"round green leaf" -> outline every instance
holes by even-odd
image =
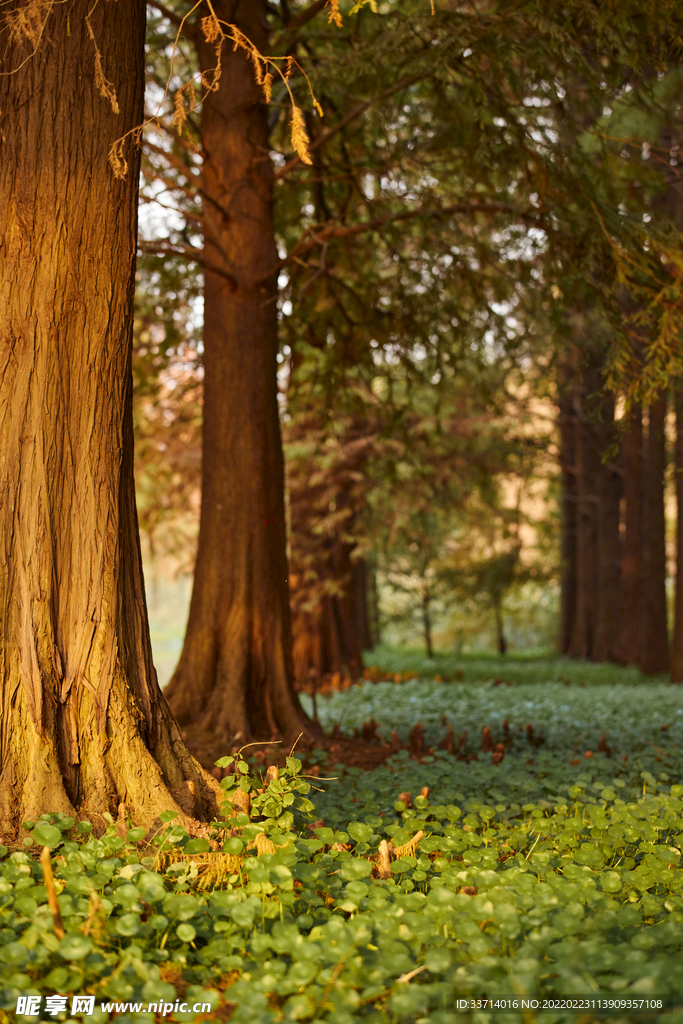
[[[18,942],[12,942],[0,947],[0,961],[15,967],[22,967],[27,961],[29,957],[29,951],[25,946]]]
[[[148,981],[143,985],[142,992],[142,997],[148,1002],[164,1003],[174,1002],[177,996],[174,986],[166,982],[155,980],[157,981]]]
[[[618,892],[622,887],[622,879],[618,872],[610,870],[601,874],[600,879],[600,883],[603,890],[607,892],[614,893]]]
[[[352,839],[357,842],[368,843],[373,834],[373,830],[366,824],[357,821],[353,821],[348,826],[348,832]]]
[[[137,914],[129,913],[120,917],[116,923],[116,930],[119,935],[128,937],[137,934],[140,928],[140,918]]]
[[[241,927],[250,927],[254,921],[255,911],[253,906],[241,903],[234,906],[231,911],[232,918],[237,925]]]
[[[78,960],[83,958],[89,954],[93,948],[93,944],[91,939],[79,933],[76,933],[67,935],[62,939],[58,950],[62,957],[68,960]]]
[[[449,951],[442,947],[438,947],[428,950],[425,959],[425,965],[430,972],[437,973],[444,972],[451,966],[451,955]]]
[[[210,844],[206,839],[200,838],[193,838],[184,846],[184,852],[190,855],[202,853],[209,851],[211,849]]]
[[[34,827],[32,835],[35,842],[40,845],[49,847],[51,849],[58,847],[62,841],[62,833],[60,829],[52,825],[40,824]]]
[[[193,941],[196,936],[196,930],[192,925],[185,923],[178,925],[176,933],[180,941],[188,943]]]
[[[146,830],[140,827],[134,827],[129,829],[126,836],[127,841],[131,843],[135,843],[139,842],[144,838],[146,834]]]
[[[224,852],[234,856],[238,856],[243,853],[244,843],[237,837],[232,837],[225,841],[223,848]]]
[[[344,881],[353,881],[367,877],[371,874],[372,868],[371,861],[355,857],[346,859],[342,864],[340,873],[341,877]]]

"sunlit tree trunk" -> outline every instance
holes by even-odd
[[[7,828],[45,812],[60,811],[102,823],[102,814],[128,811],[139,824],[151,824],[164,809],[207,818],[215,811],[215,784],[185,749],[168,706],[158,688],[150,650],[133,483],[131,373],[138,153],[128,146],[129,171],[117,181],[107,163],[110,143],[142,121],[145,9],[140,0],[121,0],[92,7],[87,25],[88,6],[57,4],[34,8],[47,23],[30,39],[8,30],[12,14],[3,24],[3,73],[0,79],[0,671],[0,823]],[[109,98],[96,64],[97,47],[102,71],[117,93]]]
[[[293,687],[292,641],[288,593],[283,459],[277,397],[277,254],[272,224],[272,177],[264,100],[245,52],[225,47],[219,88],[203,101],[201,119],[206,260],[216,269],[205,271],[204,316],[204,411],[202,500],[196,569],[184,649],[166,695],[180,723],[201,726],[221,736],[243,741],[312,732],[312,726],[300,708]],[[213,7],[221,21],[235,24],[262,52],[267,53],[266,4],[260,0],[218,0]],[[201,70],[208,74],[215,65],[214,47],[200,39],[197,46]]]

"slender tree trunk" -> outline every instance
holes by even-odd
[[[372,566],[369,577],[368,602],[370,637],[370,650],[381,643],[380,626],[380,616],[379,595],[376,569]]]
[[[0,828],[56,810],[102,823],[102,814],[128,811],[139,824],[151,824],[164,809],[209,818],[216,809],[216,785],[185,749],[168,705],[158,689],[150,649],[133,482],[131,366],[138,154],[128,149],[129,171],[117,181],[107,163],[110,143],[142,120],[145,13],[141,0],[119,0],[89,8],[60,4],[34,8],[46,22],[39,38],[21,38],[20,22],[4,36],[5,58],[0,90],[0,577]],[[116,102],[103,96],[95,61],[98,50],[103,72],[116,88]]]
[[[498,651],[501,655],[505,655],[507,651],[507,642],[504,632],[502,612],[502,602],[498,600],[494,604],[497,638],[497,647]]]
[[[600,662],[609,660],[618,634],[621,596],[621,543],[619,531],[620,517],[620,502],[622,491],[622,470],[612,456],[605,462],[604,455],[615,442],[614,399],[609,394],[603,398],[601,405],[601,420],[596,425],[601,462],[596,478],[597,516],[597,596],[596,619],[592,659]]]
[[[431,601],[428,586],[424,580],[421,599],[421,605],[423,632],[427,656],[429,659],[433,659],[432,628],[430,608]]]
[[[619,631],[614,651],[615,659],[624,664],[638,664],[641,660],[643,641],[642,547],[643,543],[643,455],[642,410],[637,406],[632,409],[624,432],[622,445],[624,482],[625,526],[622,551],[621,584],[622,596]]]
[[[639,663],[644,673],[651,674],[669,671],[669,656],[665,581],[666,577],[664,482],[666,459],[665,433],[666,399],[661,398],[649,407],[649,419],[644,478],[644,514],[643,579],[644,640]]]
[[[575,658],[590,658],[593,654],[597,608],[598,512],[597,484],[601,468],[599,446],[594,438],[593,425],[589,421],[585,405],[587,395],[593,393],[600,384],[591,368],[583,371],[581,386],[574,393],[576,434],[577,526],[576,557],[576,602],[573,626],[568,653]]]
[[[355,559],[352,564],[352,572],[355,632],[358,638],[361,652],[370,650],[374,647],[370,614],[370,598],[369,594],[370,578],[370,571],[367,562],[363,559]]]
[[[676,516],[676,581],[673,649],[671,665],[671,680],[676,683],[683,682],[683,392],[675,391],[676,429],[675,468]]]
[[[577,593],[577,532],[578,498],[576,449],[576,415],[573,402],[573,393],[568,389],[560,393],[559,410],[561,492],[561,574],[560,623],[558,645],[561,653],[568,654],[574,627]]]
[[[292,641],[288,596],[283,458],[277,397],[277,255],[272,222],[272,176],[263,96],[245,52],[228,49],[223,52],[223,69],[218,90],[209,94],[202,106],[205,249],[212,265],[223,272],[205,271],[204,360],[205,371],[202,500],[197,560],[187,631],[181,659],[165,694],[180,722],[198,725],[222,736],[242,740],[312,733],[312,726],[300,708],[293,686]],[[267,52],[265,0],[217,0],[213,7],[220,20],[237,25],[262,52]],[[207,73],[215,66],[214,48],[200,40],[197,51],[202,72]]]

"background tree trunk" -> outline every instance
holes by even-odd
[[[505,637],[502,610],[502,600],[497,600],[494,604],[494,609],[496,626],[497,640],[497,649],[499,654],[505,655],[507,651],[507,642]]]
[[[427,582],[423,579],[422,593],[421,598],[421,607],[423,631],[427,657],[432,660],[434,653],[432,639],[431,604],[431,598]]]
[[[576,454],[576,415],[573,399],[573,387],[564,386],[560,394],[558,423],[560,435],[561,507],[561,574],[560,624],[558,641],[559,653],[568,654],[573,631],[576,608],[577,530],[578,496]]]
[[[577,506],[576,571],[576,601],[573,626],[568,652],[573,658],[590,658],[593,653],[597,607],[598,521],[599,515],[597,487],[601,467],[599,446],[594,434],[594,425],[589,421],[586,403],[588,396],[596,391],[599,384],[598,375],[594,366],[582,367],[579,387],[575,388],[574,396],[576,439],[575,438]]]
[[[676,430],[675,464],[676,522],[676,581],[673,648],[671,666],[671,682],[683,682],[683,393],[677,390],[675,394]]]
[[[618,630],[620,601],[621,547],[619,532],[620,499],[622,487],[621,470],[610,451],[615,441],[614,400],[609,395],[598,398],[602,385],[602,352],[591,352],[573,372],[573,386],[566,384],[560,395],[560,429],[562,496],[562,553],[563,565],[559,645],[562,652],[574,657],[603,661],[610,659]]]
[[[209,93],[202,106],[205,249],[209,262],[223,273],[206,270],[204,301],[204,412],[202,500],[196,569],[186,637],[178,667],[165,693],[179,721],[240,741],[282,735],[289,738],[314,728],[300,708],[293,686],[292,643],[288,592],[283,458],[277,397],[277,255],[272,222],[272,179],[265,108],[252,64],[243,52],[225,47],[219,90]],[[267,52],[266,5],[262,0],[218,0],[213,6],[220,20],[237,25],[262,52]],[[208,74],[216,63],[214,49],[200,38],[197,47],[201,71]]]
[[[325,594],[314,612],[303,610],[295,612],[292,622],[294,669],[296,679],[303,683],[312,676],[319,677],[332,673],[349,673],[354,679],[361,673],[363,651],[372,647],[367,596],[367,566],[365,562],[352,559],[354,545],[338,540],[333,543],[334,550],[323,568],[327,575],[341,589],[341,593]]]
[[[664,489],[664,477],[666,465],[665,428],[666,399],[663,397],[649,406],[647,441],[644,477],[644,514],[642,580],[644,623],[643,645],[639,662],[643,671],[648,674],[667,672],[669,668],[666,592],[665,588],[666,572]]]
[[[633,406],[624,431],[622,445],[623,456],[624,504],[625,508],[624,521],[625,526],[622,550],[621,583],[622,595],[619,630],[614,652],[615,658],[623,664],[638,664],[641,660],[643,637],[642,555],[643,535],[643,456],[642,411],[639,406]]]
[[[151,824],[164,809],[209,818],[216,810],[216,784],[187,752],[167,704],[157,686],[150,649],[133,484],[131,374],[138,154],[129,150],[130,169],[117,181],[106,161],[112,141],[142,121],[145,15],[141,0],[120,0],[93,8],[89,17],[105,76],[115,84],[116,102],[101,95],[95,75],[95,47],[84,18],[88,8],[58,4],[36,8],[47,21],[40,41],[5,33],[6,58],[0,84],[0,433],[0,821],[5,829],[46,812],[60,811],[101,823],[104,811],[115,815],[122,804],[139,824]]]
[[[596,477],[597,519],[597,586],[596,617],[592,658],[601,662],[609,660],[618,634],[621,593],[620,501],[622,492],[622,471],[613,454],[606,456],[616,439],[616,429],[614,419],[614,397],[606,394],[602,399],[600,420],[595,424],[600,464]]]

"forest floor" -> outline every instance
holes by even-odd
[[[327,739],[299,760],[278,746],[259,748],[239,770],[252,795],[251,815],[214,822],[208,839],[191,837],[170,819],[150,844],[133,822],[124,837],[114,821],[103,836],[58,813],[25,825],[24,850],[0,850],[0,1024],[10,1024],[19,997],[92,992],[97,1002],[89,1024],[206,1020],[250,1024],[299,1020],[317,1024],[563,1024],[661,1019],[668,1024],[683,1024],[683,784],[683,688],[624,669],[546,658],[424,659],[414,652],[373,652],[367,679],[346,688],[331,686],[316,695],[316,710]],[[186,739],[208,767],[228,752],[189,732]],[[56,892],[50,904],[40,850],[50,847]],[[263,792],[262,768],[285,760],[279,776]],[[545,999],[556,1008],[536,1016]],[[309,712],[313,696],[301,695]]]
[[[420,649],[379,647],[366,655],[366,667],[361,678],[355,679],[337,673],[327,676],[315,686],[315,707],[311,683],[301,691],[301,701],[309,716],[317,717],[326,737],[317,748],[297,751],[308,770],[330,769],[337,765],[372,771],[402,748],[416,761],[433,753],[434,747],[448,750],[466,762],[480,756],[479,739],[484,728],[491,730],[484,694],[490,693],[489,704],[498,708],[501,694],[492,695],[499,687],[516,688],[517,695],[534,686],[533,695],[578,697],[577,691],[595,686],[668,686],[667,676],[646,677],[637,668],[572,660],[545,652],[517,652],[504,656],[496,654],[436,654],[430,660]],[[220,778],[224,772],[214,767],[216,761],[230,751],[209,732],[188,727],[183,733],[186,744],[202,766]],[[288,751],[280,743],[254,748],[249,759],[254,765],[283,764]],[[473,694],[479,695],[481,722],[463,718],[463,705],[471,705]],[[494,735],[480,737],[485,752],[489,749]],[[438,740],[434,728],[437,717],[442,727]],[[449,744],[448,725],[458,733]],[[492,717],[504,719],[496,710]],[[424,736],[425,724],[430,735]],[[459,742],[466,731],[465,742]],[[599,735],[593,745],[599,746]]]

